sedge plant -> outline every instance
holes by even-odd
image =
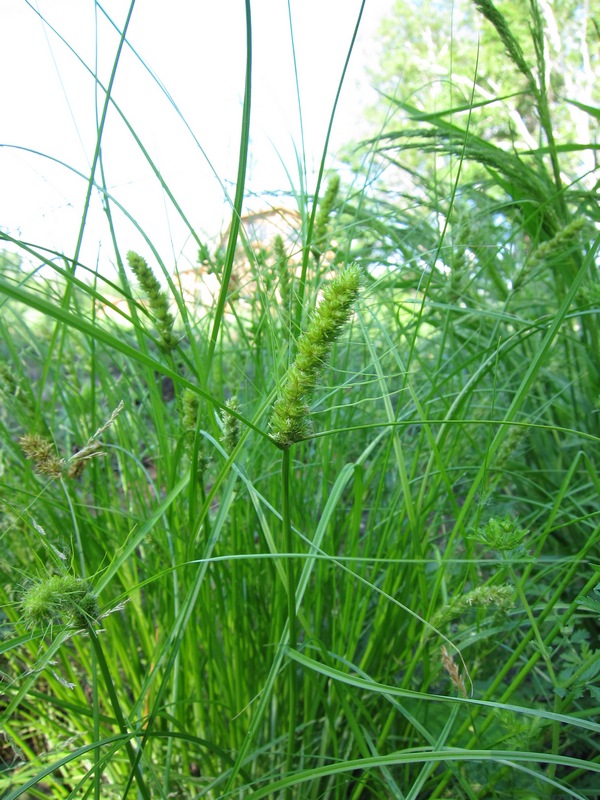
[[[388,100],[391,125],[359,150],[356,170],[328,176],[326,151],[315,182],[302,169],[288,200],[296,204],[298,227],[253,241],[244,215],[245,173],[249,157],[252,59],[247,52],[238,172],[227,242],[188,230],[199,252],[198,271],[214,297],[190,296],[182,277],[139,224],[143,245],[121,239],[128,203],[109,181],[110,147],[102,132],[115,112],[177,216],[190,220],[112,89],[128,34],[122,25],[110,82],[91,71],[101,96],[93,172],[83,174],[82,239],[95,192],[102,200],[115,269],[109,275],[81,255],[54,254],[45,243],[0,233],[12,253],[0,254],[0,482],[2,558],[0,794],[4,797],[193,798],[409,798],[594,797],[598,780],[598,494],[597,203],[570,158],[580,150],[556,144],[553,97],[540,83],[546,56],[541,4],[531,2],[529,30],[497,18],[498,3],[472,4],[524,82],[522,102],[539,108],[540,147],[499,147],[480,117],[474,80],[467,98],[427,113],[400,96]]]

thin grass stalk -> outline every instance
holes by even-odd
[[[233,639],[232,646],[233,655],[229,666],[231,671],[230,681],[233,687],[234,707],[237,711],[245,707],[244,694],[247,685],[244,675],[249,661],[247,657],[248,641],[251,631],[247,623],[248,615],[245,601],[241,592],[236,591],[233,606],[229,611],[229,618],[228,622]],[[241,525],[239,504],[234,501],[231,511],[231,531],[232,553],[236,556],[242,552],[241,537]],[[245,579],[244,574],[244,563],[236,558],[231,565],[231,582],[234,587],[243,587]],[[237,732],[232,746],[237,749],[240,743]]]
[[[130,774],[130,782],[135,777],[139,792],[145,800],[151,800],[151,795],[141,770],[139,761],[142,755],[141,747],[136,754],[132,745],[127,724],[124,717],[110,670],[102,647],[92,624],[87,625],[89,636],[96,655],[98,665],[103,676],[108,695],[120,733],[126,736],[124,744],[132,770]]]
[[[92,708],[93,720],[93,741],[97,743],[100,739],[100,699],[98,673],[98,665],[94,647],[92,648],[91,659]],[[94,778],[93,782],[94,790],[94,800],[100,800],[101,796],[101,775],[100,766],[101,762],[100,753],[100,748],[94,749]]]
[[[207,361],[207,373],[209,372],[217,342],[229,290],[229,284],[236,254],[237,242],[241,221],[250,136],[250,121],[252,86],[252,39],[251,6],[250,0],[245,0],[246,30],[246,72],[238,167],[235,197],[223,272],[221,278],[221,284],[212,328],[209,341]]]
[[[298,106],[298,116],[300,128],[300,141],[302,164],[302,168],[300,171],[301,182],[305,184],[307,176],[306,155],[303,114],[300,93],[300,89],[297,60],[296,53],[295,40],[293,28],[291,6],[291,0],[287,0],[287,6],[290,34],[290,41],[291,45],[294,76],[296,94],[296,98]]]
[[[71,261],[73,275],[75,274],[76,266],[79,260],[91,197],[92,191],[95,185],[95,174],[101,151],[101,143],[112,91],[123,47],[135,4],[135,0],[131,1],[124,26],[120,36],[119,42],[107,88],[102,114],[98,128],[95,148],[89,175],[81,222],[79,229],[74,255]],[[61,361],[60,354],[57,358],[54,353],[60,334],[61,340],[59,348],[59,354],[64,346],[65,336],[65,330],[60,322],[57,322],[51,341],[46,362],[40,382],[40,386],[46,385],[51,366]],[[61,302],[61,308],[66,311],[70,304],[73,287],[71,282],[67,282],[63,298]]]
[[[310,251],[318,205],[319,192],[325,171],[325,164],[328,152],[329,144],[338,103],[357,36],[366,2],[366,0],[362,0],[353,33],[336,93],[330,116],[321,158],[314,195],[312,207],[308,225],[306,241],[303,246],[301,271],[296,296],[296,312],[293,316],[293,323],[292,332],[294,336],[298,336],[302,327],[302,318],[304,310],[304,297],[306,288]]]
[[[180,610],[173,624],[166,644],[160,655],[159,661],[142,687],[140,697],[146,696],[153,681],[159,674],[159,666],[163,666],[163,674],[157,690],[153,705],[147,720],[138,755],[138,760],[151,733],[160,709],[162,700],[167,690],[169,681],[178,658],[184,634],[188,626],[202,587],[210,561],[210,557],[223,527],[224,521],[233,500],[235,484],[238,476],[231,472],[211,538],[205,544],[204,557],[197,571],[193,582],[180,606]]]
[[[131,0],[123,28],[120,34],[117,50],[105,94],[105,98],[97,131],[96,144],[92,161],[81,222],[74,254],[72,261],[74,273],[75,267],[79,260],[91,197],[92,191],[95,185],[95,174],[101,154],[101,144],[108,111],[112,96],[112,91],[122,51],[126,41],[127,33],[135,5],[135,0]],[[64,307],[68,307],[72,285],[68,284],[64,299]]]
[[[284,546],[288,557],[286,561],[287,592],[288,636],[288,647],[294,650],[297,646],[296,578],[294,558],[292,557],[293,551],[292,529],[290,515],[290,447],[282,451],[281,475],[282,497],[282,525]],[[292,773],[296,748],[296,730],[298,714],[298,686],[297,665],[292,661],[289,665],[289,720],[286,765],[288,774]],[[291,787],[285,791],[287,800],[292,800]]]
[[[561,174],[553,128],[547,90],[544,27],[539,8],[538,0],[530,0],[530,6],[533,23],[531,30],[536,56],[538,68],[538,81],[539,85],[536,93],[536,97],[540,122],[547,139],[554,180],[557,191],[556,197],[563,221],[568,221],[568,213],[565,201]]]
[[[175,553],[173,543],[172,536],[168,535],[168,545],[172,568],[173,614],[176,619],[179,615],[181,610],[179,580]],[[171,701],[173,708],[177,710],[180,690],[182,660],[180,651],[178,649],[175,659],[172,672],[173,676],[173,683],[171,693]],[[167,743],[167,749],[164,768],[163,781],[163,793],[166,798],[170,789],[171,773],[171,769],[175,740],[170,737]],[[168,727],[169,732],[174,732],[177,724],[176,713],[174,713],[173,718],[169,720]]]

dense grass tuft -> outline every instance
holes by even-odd
[[[198,280],[217,280],[215,303],[193,302],[158,257],[156,274],[142,257],[115,247],[116,278],[30,243],[18,242],[24,259],[1,254],[0,392],[2,534],[1,751],[0,791],[6,800],[22,797],[167,798],[408,798],[596,797],[598,784],[599,618],[600,367],[597,215],[592,194],[575,181],[565,187],[551,128],[549,101],[492,3],[477,2],[529,83],[529,101],[537,106],[544,143],[534,155],[499,148],[447,113],[425,114],[402,102],[405,124],[365,144],[366,162],[396,169],[415,152],[456,168],[446,194],[425,172],[410,206],[388,184],[349,190],[333,175],[321,201],[299,190],[299,225],[294,246],[280,235],[258,242],[247,239],[242,208],[249,135],[250,77],[246,82],[239,174],[229,242],[200,247]],[[110,224],[117,210],[100,184]]]

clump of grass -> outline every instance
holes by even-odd
[[[343,186],[331,184],[307,225],[311,198],[303,175],[297,249],[282,238],[238,245],[235,229],[212,258],[198,239],[199,259],[222,276],[218,303],[187,302],[176,279],[168,283],[187,335],[176,364],[153,355],[125,275],[120,275],[128,328],[98,313],[99,303],[117,309],[118,285],[80,263],[57,267],[44,248],[21,244],[43,271],[1,266],[0,377],[5,404],[0,411],[1,542],[2,672],[16,679],[3,681],[0,722],[20,758],[1,753],[0,794],[11,800],[28,793],[65,800],[84,788],[91,798],[235,797],[388,798],[595,796],[598,774],[596,759],[598,578],[591,560],[600,540],[597,501],[600,467],[594,446],[599,434],[594,258],[597,252],[568,214],[597,225],[597,203],[576,181],[563,192],[544,166],[552,142],[531,157],[460,130],[463,106],[451,115],[413,110],[419,125],[437,128],[378,141],[397,170],[407,140],[420,150],[410,177],[423,204],[398,202],[399,173],[389,192],[366,175],[364,192],[354,186],[343,203],[345,240],[335,258],[354,265],[333,278],[311,316],[308,307],[320,292],[332,214]],[[175,342],[167,298],[145,260],[132,255],[164,351]],[[428,151],[485,177],[449,187],[419,169]],[[43,485],[23,458],[16,430],[53,432],[28,442],[30,451],[56,479]],[[106,447],[98,446],[106,405],[118,409],[123,400],[132,411]],[[324,435],[294,447],[311,435],[310,406],[318,385]],[[165,406],[160,385],[163,375],[172,381],[181,406]],[[98,629],[98,596],[118,610]],[[230,274],[244,275],[250,259],[251,280],[229,291]],[[496,18],[511,59],[522,56]],[[238,179],[234,215],[242,217],[243,181]],[[577,305],[584,275],[590,282],[584,311]],[[249,101],[240,150],[248,156]],[[341,335],[354,312],[352,341],[343,345]],[[59,549],[57,531],[69,531],[73,542]],[[18,416],[23,391],[36,402]],[[369,302],[356,303],[361,283],[367,285]],[[82,579],[66,570],[76,555]],[[104,186],[108,218],[116,211]],[[326,369],[335,344],[336,369]],[[530,262],[537,270],[518,283]],[[303,253],[297,281],[292,264]],[[51,559],[53,570],[32,569]]]

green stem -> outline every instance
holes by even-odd
[[[102,674],[120,733],[126,735],[125,748],[134,774],[136,778],[140,794],[144,800],[151,800],[151,794],[146,784],[140,768],[138,756],[135,751],[131,742],[129,728],[125,720],[105,656],[93,625],[89,624],[88,631],[100,669]]]
[[[92,690],[93,738],[94,742],[100,742],[100,712],[97,661],[94,648],[92,649],[91,656]],[[101,800],[101,777],[100,748],[94,749],[94,800]]]
[[[208,361],[209,369],[212,362],[223,317],[228,294],[228,289],[236,253],[237,241],[241,222],[250,135],[250,120],[252,77],[252,33],[250,0],[246,0],[245,4],[246,14],[246,70],[239,157],[235,196],[224,267],[219,295],[209,342],[208,355]]]
[[[538,646],[540,655],[546,666],[554,691],[554,712],[559,712],[559,700],[556,690],[558,686],[558,681],[551,662],[548,649],[543,640],[540,632],[539,627],[528,602],[520,580],[518,578],[513,568],[511,563],[507,561],[506,564],[509,575],[529,620],[533,634]],[[559,723],[555,720],[552,724],[552,753],[558,754],[560,735]],[[554,780],[556,765],[552,763],[548,765],[548,776]]]
[[[287,598],[289,629],[288,647],[295,650],[297,643],[296,587],[294,559],[290,557],[293,551],[289,501],[290,497],[290,448],[283,450],[282,469],[282,513],[283,537],[285,544],[285,550],[289,557],[286,559],[287,573]],[[298,702],[297,667],[295,663],[291,662],[289,668],[289,720],[288,743],[286,766],[287,774],[291,774],[295,752]],[[293,790],[288,786],[285,797],[291,800]]]
[[[325,165],[328,154],[329,143],[339,100],[354,46],[358,33],[366,0],[362,0],[353,33],[336,93],[330,116],[318,172],[311,213],[309,219],[306,240],[303,247],[302,256],[301,274],[299,279],[297,292],[296,309],[293,322],[293,331],[296,336],[301,332],[301,323],[304,305],[304,298],[307,280],[308,266],[310,250],[318,204],[319,192],[325,170]]]

